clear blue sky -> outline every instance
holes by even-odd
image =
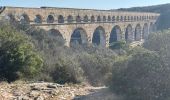
[[[99,9],[108,9],[125,8],[130,7],[143,6],[154,5],[159,4],[170,3],[170,0],[0,0],[0,6],[11,6],[28,7],[39,7],[43,6],[58,7],[75,8],[82,8]]]

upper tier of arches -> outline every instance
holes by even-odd
[[[159,17],[157,16],[123,16],[119,15],[115,16],[107,15],[109,16],[103,15],[86,15],[82,16],[78,15],[77,16],[69,15],[68,16],[60,15],[54,16],[53,14],[49,14],[45,19],[43,16],[44,15],[38,14],[35,15],[33,20],[30,19],[28,15],[28,14],[25,13],[21,15],[20,14],[19,18],[15,18],[15,16],[11,14],[7,14],[6,17],[6,18],[15,20],[19,21],[24,24],[28,24],[32,22],[35,24],[40,24],[44,23],[51,24],[60,24],[69,23],[67,24],[72,23],[98,23],[102,22],[102,23],[119,22],[125,22],[140,21],[155,20]],[[14,18],[11,18],[12,17]]]

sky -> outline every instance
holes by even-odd
[[[103,9],[105,10],[110,9],[125,8],[141,6],[145,6],[161,4],[170,3],[170,0],[0,0],[0,6],[6,6],[23,7],[39,7],[43,6],[54,7],[59,7],[72,8],[76,8],[99,9]]]

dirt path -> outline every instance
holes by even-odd
[[[0,83],[0,100],[122,100],[120,97],[115,95],[111,92],[109,90],[107,87],[94,87],[86,84],[82,85],[61,85],[54,83],[48,83],[44,82],[38,83],[30,83],[19,82],[10,84],[6,83]]]
[[[123,100],[123,98],[114,94],[106,87],[91,87],[93,88],[89,89],[89,94],[88,95],[80,96],[75,97],[73,100]]]

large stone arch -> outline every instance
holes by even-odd
[[[125,38],[126,42],[132,42],[133,40],[133,29],[131,24],[130,24],[126,27],[125,34]]]
[[[102,26],[98,26],[95,30],[93,34],[92,41],[93,44],[96,45],[104,47],[106,46],[106,37],[105,30]]]
[[[88,40],[86,31],[82,28],[78,27],[80,28],[76,28],[71,35],[70,42],[70,46],[77,45],[83,45],[88,43]]]
[[[146,39],[148,37],[149,33],[149,28],[147,23],[145,23],[143,27],[142,38],[142,39]]]
[[[141,37],[142,29],[140,24],[137,24],[135,28],[135,32],[134,36],[135,34],[134,38],[135,36],[135,41],[140,41],[141,39]]]
[[[55,37],[59,38],[64,39],[62,35],[59,30],[55,29],[49,29],[51,30],[47,30],[49,31],[47,32],[50,37]]]
[[[29,24],[30,23],[30,19],[28,15],[26,14],[22,14],[20,17],[20,23],[23,24]]]
[[[54,23],[54,19],[55,20],[53,15],[48,15],[47,19],[47,23]]]
[[[55,29],[51,29],[47,31],[47,35],[52,39],[53,39],[59,43],[63,45],[64,45],[66,41],[65,40],[63,36],[60,32],[59,30]]]
[[[111,33],[110,34],[109,43],[110,45],[114,42],[122,40],[121,39],[121,30],[120,26],[117,25],[113,27]]]
[[[42,16],[39,14],[38,13],[35,17],[34,22],[37,23],[42,23]]]

